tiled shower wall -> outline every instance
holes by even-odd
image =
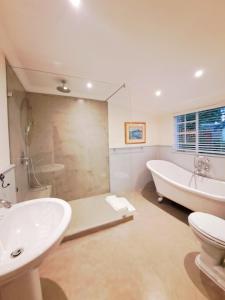
[[[31,108],[33,126],[30,138],[30,153],[36,170],[40,170],[40,167],[53,167],[59,165],[64,169],[44,173],[40,171],[37,175],[43,185],[51,184],[53,188],[53,195],[66,200],[71,200],[101,194],[109,192],[109,176],[108,129],[108,110],[106,102],[90,100],[84,100],[68,97],[28,93],[27,95]]]

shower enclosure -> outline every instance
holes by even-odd
[[[35,191],[40,192],[42,196],[46,195],[61,198],[68,201],[98,195],[110,193],[110,180],[109,157],[109,138],[109,123],[112,127],[109,118],[109,105],[107,99],[110,95],[117,97],[115,92],[120,91],[120,85],[115,85],[99,82],[94,82],[94,89],[89,91],[89,97],[82,95],[83,85],[86,80],[73,77],[63,81],[63,86],[59,89],[60,82],[59,77],[49,73],[13,68],[7,65],[7,81],[11,162],[16,165],[17,199],[21,201],[28,198],[27,194],[32,192],[33,196],[38,195]],[[30,80],[30,84],[36,85],[33,92],[27,92],[18,78],[25,75]],[[81,97],[59,94],[63,90],[72,91],[76,87],[76,93]],[[52,85],[52,93],[46,93],[43,89],[44,84]],[[42,88],[38,87],[41,82]],[[69,89],[66,84],[70,85]]]

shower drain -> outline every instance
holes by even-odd
[[[10,256],[12,257],[10,258],[15,258],[19,256],[23,253],[24,249],[23,248],[19,248],[11,252]]]

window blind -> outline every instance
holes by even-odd
[[[224,154],[225,154],[225,107],[221,107],[223,108],[219,108],[207,110],[199,112],[199,127],[198,131],[199,137],[199,152],[201,153]]]
[[[225,155],[225,107],[218,107],[220,108],[211,109],[198,112],[181,115],[175,117],[175,121],[176,149],[180,151],[190,151],[200,153],[216,154],[220,154]]]

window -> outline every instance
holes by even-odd
[[[179,151],[188,151],[200,153],[216,154],[220,154],[225,155],[225,107],[218,108],[212,109],[189,114],[181,115],[175,117],[176,129],[176,149]]]
[[[176,117],[176,142],[177,150],[196,151],[196,113],[189,113],[191,114],[181,115]]]

